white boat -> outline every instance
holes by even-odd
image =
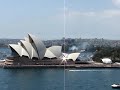
[[[120,84],[112,84],[112,86],[111,84],[112,88],[120,88]]]
[[[5,58],[4,60],[0,60],[0,62],[5,62]]]

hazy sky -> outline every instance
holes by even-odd
[[[64,0],[0,0],[0,38],[22,38],[28,34],[26,33],[30,33],[42,38],[43,39],[59,39],[63,37],[64,35],[63,25],[64,19],[63,21],[64,11]],[[120,0],[66,0],[66,33],[66,37],[70,37],[74,38],[78,37],[85,38],[97,38],[116,39],[120,39]]]

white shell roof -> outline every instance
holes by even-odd
[[[32,59],[34,57],[38,58],[39,59],[43,59],[45,57],[49,58],[53,58],[57,57],[55,58],[60,58],[61,55],[62,57],[62,52],[61,51],[62,47],[60,46],[52,46],[46,49],[46,48],[42,41],[41,41],[36,37],[34,35],[28,34],[28,38],[26,37],[25,36],[25,40],[20,40],[20,44],[18,41],[18,45],[14,44],[10,44],[10,46],[9,44],[10,48],[14,49],[18,54],[20,56],[27,56]]]
[[[29,55],[23,47],[21,50],[21,56],[28,56],[30,59]]]
[[[30,43],[26,41],[21,40],[21,42],[24,46],[25,49],[28,53],[31,59],[34,57],[38,58],[38,54],[37,53]]]
[[[61,49],[63,48],[60,46],[52,46],[48,48],[56,57],[60,57],[62,54]]]
[[[46,49],[46,52],[44,57],[51,58],[55,58],[56,56],[48,49]]]
[[[37,52],[39,57],[39,59],[43,59],[44,56],[46,51],[46,48],[42,41],[38,38],[33,35],[29,34],[28,33],[29,40],[30,42],[32,38],[33,43],[31,44],[34,44],[33,47]]]
[[[24,56],[22,55],[27,56],[29,57],[29,55],[23,47],[19,45],[13,44],[9,44],[10,47],[16,51],[19,55],[20,56]]]
[[[67,59],[72,59],[73,61],[77,61],[76,60],[78,57],[80,53],[70,53],[72,54],[68,54]]]
[[[21,50],[19,46],[20,45],[13,44],[9,44],[10,48],[14,49],[17,53],[20,57],[21,55]]]

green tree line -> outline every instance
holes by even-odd
[[[106,47],[102,46],[100,47],[96,47],[96,51],[94,57],[93,55],[93,60],[97,62],[102,62],[101,59],[104,58],[109,58],[113,61],[111,62],[120,62],[120,47]]]

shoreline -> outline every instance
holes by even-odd
[[[99,63],[101,64],[97,64],[93,63],[95,64],[78,64],[64,65],[10,65],[0,64],[0,67],[6,69],[11,69],[15,68],[13,69],[18,68],[64,68],[65,66],[66,69],[73,68],[77,69],[86,68],[86,69],[93,68],[120,68],[120,64],[105,64]]]

